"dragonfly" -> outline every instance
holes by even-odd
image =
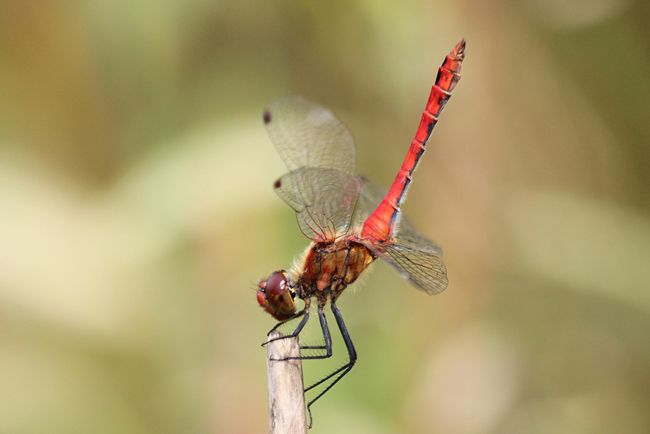
[[[257,300],[262,308],[280,322],[273,330],[288,321],[301,318],[294,331],[277,339],[297,337],[308,322],[312,300],[317,303],[317,313],[325,345],[301,346],[301,349],[321,349],[324,354],[298,356],[285,359],[326,359],[332,356],[332,341],[324,310],[328,301],[348,353],[348,362],[304,391],[308,392],[326,382],[332,380],[307,406],[311,422],[311,406],[347,374],[358,360],[356,351],[336,302],[346,288],[355,281],[375,259],[380,258],[392,265],[402,277],[430,295],[441,293],[448,285],[446,268],[441,258],[442,250],[438,244],[423,237],[401,213],[400,208],[415,169],[426,148],[426,143],[441,113],[460,77],[460,72],[465,53],[465,42],[463,38],[445,59],[439,70],[417,130],[404,161],[392,185],[387,193],[365,179],[354,175],[355,163],[355,147],[352,134],[329,110],[300,96],[288,95],[273,101],[265,111],[263,117],[269,136],[289,171],[274,183],[274,191],[295,211],[300,230],[312,242],[290,271],[278,270],[258,283]],[[297,299],[303,300],[304,306],[298,311]]]

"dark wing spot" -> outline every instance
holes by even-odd
[[[282,184],[282,180],[280,179],[278,179],[274,184],[274,188],[277,189],[281,188]]]
[[[271,114],[270,110],[266,110],[264,113],[263,117],[264,121],[265,124],[269,124],[271,120]]]

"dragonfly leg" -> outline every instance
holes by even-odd
[[[292,321],[295,319],[302,317],[306,313],[305,309],[304,309],[299,312],[295,313],[292,317],[286,320],[280,322],[275,325],[267,334],[267,336],[269,335],[280,327],[288,322]],[[282,339],[288,337],[292,337],[291,335],[289,336],[284,336],[277,339]],[[261,346],[265,346],[268,342],[266,342]]]
[[[308,356],[290,357],[282,360],[286,360],[297,359],[304,360],[323,359],[331,357],[332,353],[332,345],[331,336],[325,315],[323,311],[323,306],[319,306],[318,310],[318,314],[323,335],[325,345],[321,346],[305,346],[300,349],[326,349],[326,354],[322,355]],[[305,390],[305,391],[309,390],[311,387]]]
[[[349,357],[349,362],[309,387],[304,390],[306,392],[334,377],[336,377],[326,388],[307,404],[307,407],[310,419],[309,428],[311,428],[313,420],[311,410],[311,406],[328,391],[350,371],[356,362],[357,358],[357,354],[341,314],[335,303],[335,299],[332,299],[330,304],[338,326],[347,349]],[[322,314],[321,310],[319,308],[319,316]],[[331,352],[331,341],[329,346]]]
[[[284,324],[297,318],[304,316],[296,328],[291,334],[268,340],[268,341],[262,344],[263,347],[269,343],[278,340],[297,337],[304,327],[308,321],[309,317],[309,312],[311,299],[307,298],[304,301],[304,308],[289,319],[281,322],[277,324],[271,329],[267,335],[271,333]]]
[[[268,343],[283,339],[294,338],[298,336],[308,321],[309,319],[309,311],[305,311],[301,313],[304,315],[302,319],[294,331],[290,334],[271,339],[266,342],[261,345],[265,347]],[[284,324],[284,322],[279,324],[270,331],[269,334],[275,330],[280,325]],[[301,315],[296,315],[297,317]]]
[[[323,334],[324,344],[322,345],[307,345],[299,347],[302,349],[313,349],[326,350],[326,355],[318,356],[311,356],[311,358],[316,358],[320,359],[327,358],[331,357],[332,353],[331,337],[325,315],[323,309],[323,307],[319,307],[318,312],[321,329]]]

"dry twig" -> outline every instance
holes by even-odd
[[[297,337],[272,341],[267,346],[267,364],[269,399],[270,434],[305,434],[307,430],[303,381],[301,360],[297,359],[279,361],[288,357],[300,357],[299,343]],[[274,330],[269,336],[269,341],[283,335]]]

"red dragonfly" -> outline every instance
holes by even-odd
[[[318,396],[309,402],[308,408],[311,419],[311,405],[351,370],[357,359],[356,352],[336,302],[343,291],[378,257],[385,260],[414,285],[429,294],[441,293],[448,284],[441,246],[419,235],[411,223],[400,214],[400,206],[427,141],[443,109],[460,77],[460,70],[464,57],[465,41],[461,40],[440,67],[414,139],[392,186],[387,194],[365,180],[354,176],[355,148],[351,133],[330,111],[299,96],[284,96],[272,102],[263,115],[270,138],[290,171],[274,183],[275,191],[296,213],[300,230],[313,242],[290,272],[279,270],[260,282],[257,297],[259,304],[271,315],[282,323],[298,317],[302,319],[292,334],[279,339],[297,336],[308,322],[311,299],[316,299],[324,346],[304,346],[300,348],[325,350],[325,354],[298,357],[302,359],[322,359],[332,356],[331,337],[323,309],[328,301],[348,351],[349,362],[304,391],[310,390],[330,379],[335,378]],[[304,308],[298,312],[295,298],[304,300]]]

